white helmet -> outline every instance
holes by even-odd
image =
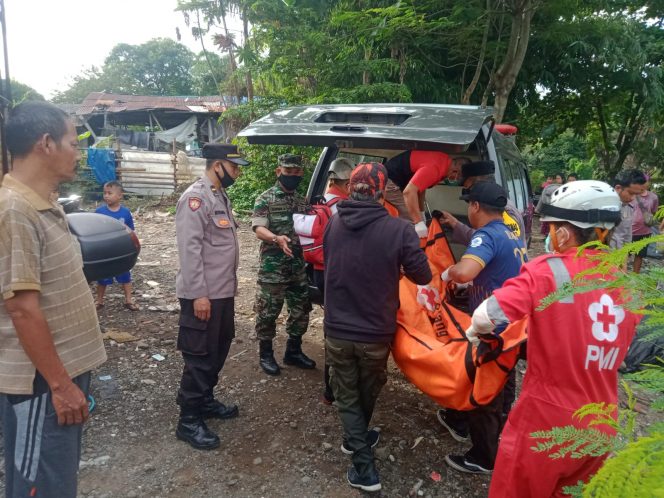
[[[603,182],[592,180],[579,180],[560,186],[552,193],[549,201],[542,205],[540,210],[542,222],[548,222],[565,221],[581,228],[597,227],[607,229],[611,229],[619,223],[621,219],[620,209],[621,203],[619,196],[611,186]]]
[[[342,157],[334,160],[330,165],[328,178],[331,179],[345,180],[349,180],[352,172],[354,170],[355,166],[352,161],[346,158]]]

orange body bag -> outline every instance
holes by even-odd
[[[441,272],[455,263],[454,257],[438,221],[433,219],[429,228],[429,233],[425,249],[433,275],[431,285],[439,290],[441,299],[432,313],[417,303],[417,285],[403,277],[400,282],[400,307],[397,314],[397,330],[393,344],[393,358],[409,381],[440,405],[458,410],[470,410],[489,403],[503,389],[509,374],[518,360],[519,347],[526,339],[526,320],[521,320],[512,324],[501,334],[481,342],[480,346],[474,348],[465,337],[465,331],[470,325],[470,316],[447,303],[445,299],[447,290],[440,277]]]

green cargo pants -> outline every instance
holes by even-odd
[[[276,334],[276,322],[285,301],[287,306],[288,316],[286,323],[286,331],[289,336],[295,338],[302,337],[307,330],[309,322],[309,314],[312,308],[309,298],[307,281],[303,282],[285,283],[258,283],[256,291],[254,310],[256,314],[255,330],[258,340],[273,340]]]
[[[353,451],[352,461],[359,475],[366,476],[374,467],[373,453],[367,439],[368,428],[378,396],[387,379],[387,362],[391,346],[386,343],[362,343],[326,337],[326,361],[330,368],[330,382],[343,428],[347,447]]]

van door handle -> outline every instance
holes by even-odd
[[[367,127],[353,126],[333,126],[330,130],[334,132],[345,132],[362,133],[367,131]]]

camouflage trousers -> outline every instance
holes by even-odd
[[[276,321],[286,300],[288,315],[286,326],[286,331],[290,337],[302,337],[308,328],[309,314],[312,308],[309,298],[308,283],[300,281],[285,283],[258,283],[254,307],[256,315],[255,329],[258,340],[272,340],[276,334]]]

